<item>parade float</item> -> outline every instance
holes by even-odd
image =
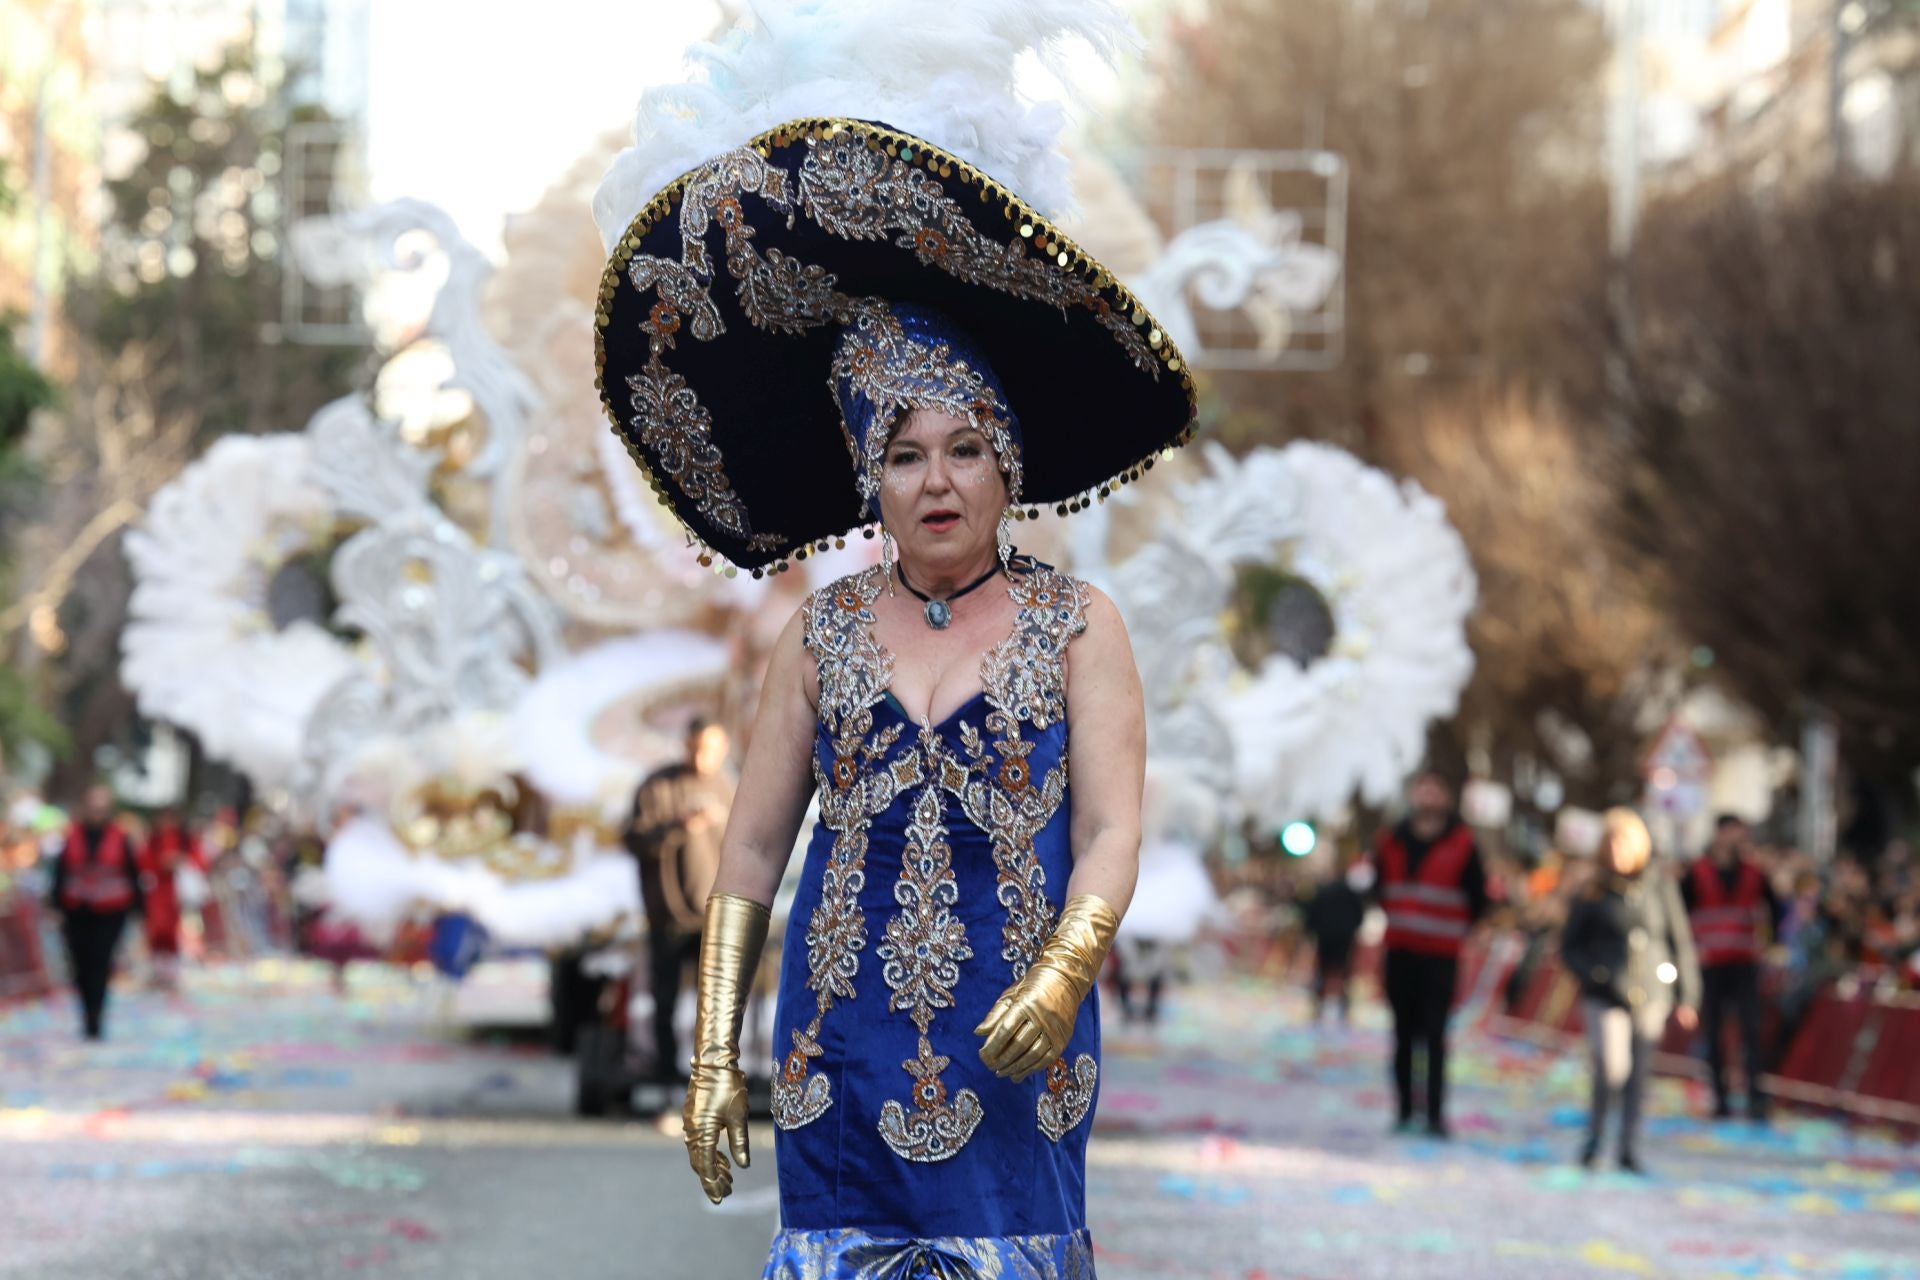
[[[580,420],[598,405],[566,402],[546,363],[496,345],[480,320],[491,267],[433,207],[409,200],[302,228],[302,263],[315,280],[372,284],[434,267],[445,272],[424,317],[404,318],[372,393],[327,404],[299,434],[224,439],[160,493],[128,549],[137,580],[122,669],[144,712],[192,732],[205,754],[246,776],[259,798],[327,839],[322,892],[329,913],[384,946],[410,922],[453,920],[498,948],[565,948],[636,924],[638,887],[618,833],[637,778],[674,758],[687,716],[718,711],[730,668],[730,632],[766,589],[747,592],[702,572],[644,526],[644,511],[617,516],[625,475],[602,465]],[[563,332],[569,307],[590,306],[590,296],[548,301],[549,317],[515,317],[515,334]],[[650,619],[694,624],[633,634]],[[447,968],[464,972],[472,947]]]
[[[325,864],[302,893],[379,947],[424,921],[461,934],[434,954],[451,973],[501,947],[566,952],[633,927],[641,904],[619,837],[636,780],[678,755],[682,727],[696,711],[748,726],[766,653],[805,592],[871,561],[879,544],[853,539],[763,578],[704,568],[608,427],[594,383],[591,342],[604,253],[588,206],[620,143],[612,137],[568,168],[533,208],[508,222],[498,271],[435,206],[407,199],[299,226],[293,238],[302,271],[317,283],[354,286],[387,313],[376,334],[385,362],[369,391],[328,404],[298,433],[224,440],[161,492],[128,548],[137,579],[122,671],[146,714],[190,731],[205,754],[246,776],[259,798],[326,839]],[[1375,802],[1415,763],[1428,722],[1448,712],[1472,668],[1463,634],[1474,586],[1462,547],[1432,499],[1322,445],[1164,460],[1161,483],[1105,493],[1071,534],[1047,512],[1022,523],[1021,546],[1106,588],[1128,620],[1147,691],[1154,816],[1142,878],[1163,919],[1140,913],[1134,931],[1190,932],[1214,905],[1202,858],[1225,831],[1307,817],[1334,819],[1353,797]],[[1307,241],[1299,211],[1271,207],[1256,177],[1291,160],[1261,154],[1227,164],[1222,218],[1161,229],[1110,165],[1089,151],[1075,156],[1071,180],[1100,215],[1077,222],[1204,362],[1219,315],[1240,315],[1270,360],[1308,317],[1337,316],[1341,267],[1331,203],[1315,217],[1325,243]],[[1337,177],[1337,156],[1301,161]],[[1092,227],[1131,240],[1102,247]]]
[[[434,206],[406,200],[303,225],[295,237],[301,267],[317,282],[352,284],[391,312],[376,331],[384,361],[368,392],[329,403],[299,433],[224,439],[159,493],[128,551],[137,582],[121,668],[144,713],[190,732],[205,755],[246,777],[258,803],[324,840],[324,860],[294,877],[316,952],[338,964],[368,955],[430,961],[453,982],[454,1019],[487,1023],[559,1017],[549,977],[593,966],[592,984],[626,981],[642,917],[637,875],[621,835],[637,782],[678,757],[692,716],[716,716],[739,731],[750,721],[760,670],[781,627],[807,590],[869,562],[866,543],[820,556],[781,581],[715,575],[679,540],[608,429],[591,381],[589,337],[601,255],[586,202],[612,145],[573,166],[506,235],[507,261],[497,272]],[[636,990],[624,1017],[644,1025],[648,996]]]

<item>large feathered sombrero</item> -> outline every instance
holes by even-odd
[[[1058,184],[1057,113],[1010,105],[1011,60],[1021,47],[1070,31],[1110,48],[1123,22],[1109,7],[1080,0],[967,0],[951,30],[927,31],[925,5],[907,0],[788,0],[777,22],[695,56],[720,67],[711,84],[650,93],[643,103],[638,145],[616,161],[595,201],[610,256],[596,305],[596,383],[617,435],[701,548],[703,562],[763,571],[830,545],[869,518],[832,373],[842,336],[906,306],[947,317],[983,355],[1021,426],[1019,514],[1076,509],[1148,470],[1161,452],[1191,437],[1195,407],[1192,378],[1174,344],[1125,286],[977,159],[1045,190]],[[746,133],[747,120],[825,98],[870,100],[873,114],[914,118],[973,143],[972,158],[896,126],[850,115],[804,115]],[[833,62],[835,49],[889,69],[864,90],[834,76],[795,79],[792,68]],[[658,175],[690,145],[708,158],[662,185]],[[871,46],[890,18],[901,20],[898,58]]]

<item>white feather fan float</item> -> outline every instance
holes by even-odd
[[[1411,482],[1398,482],[1330,445],[1299,443],[1235,456],[1215,444],[1202,448],[1208,471],[1154,497],[1130,490],[1117,500],[1121,508],[1142,504],[1151,534],[1117,565],[1112,562],[1114,502],[1082,515],[1069,535],[1073,569],[1107,590],[1127,619],[1147,694],[1149,772],[1170,771],[1211,791],[1223,820],[1250,817],[1274,827],[1301,818],[1332,819],[1357,795],[1374,804],[1389,799],[1422,756],[1428,724],[1453,712],[1474,665],[1465,630],[1478,588],[1463,544],[1438,501]],[[1235,649],[1228,624],[1243,573],[1295,579],[1324,605],[1329,634],[1306,652],[1283,647],[1251,666]]]
[[[1465,629],[1478,586],[1464,543],[1447,521],[1443,504],[1412,481],[1398,482],[1335,447],[1306,442],[1256,453],[1242,464],[1252,480],[1266,455],[1292,475],[1295,527],[1282,546],[1275,565],[1315,589],[1331,614],[1332,634],[1326,653],[1303,663],[1287,653],[1276,653],[1220,700],[1217,707],[1232,736],[1238,789],[1252,814],[1274,825],[1297,819],[1333,817],[1355,797],[1374,805],[1390,800],[1423,756],[1428,724],[1453,713],[1475,665]]]
[[[353,648],[313,621],[298,620],[276,629],[270,599],[275,576],[289,561],[326,548],[334,535],[335,513],[328,496],[308,479],[309,447],[303,435],[225,436],[155,495],[145,520],[127,538],[127,553],[137,579],[122,640],[122,675],[145,715],[181,726],[196,735],[207,755],[236,767],[262,789],[285,785],[298,762],[308,716],[328,689],[362,663]]]

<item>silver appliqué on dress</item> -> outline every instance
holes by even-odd
[[[962,962],[973,957],[963,922],[952,913],[959,899],[936,770],[916,799],[894,895],[900,909],[889,922],[877,951],[890,992],[889,1010],[908,1012],[919,1034],[916,1057],[901,1064],[913,1081],[910,1106],[893,1099],[884,1103],[878,1128],[884,1141],[899,1157],[918,1162],[938,1162],[956,1156],[972,1136],[985,1114],[976,1092],[964,1088],[952,1097],[942,1076],[952,1059],[935,1051],[929,1035],[936,1010],[951,1009]],[[933,760],[940,749],[931,728],[922,727],[920,748]]]

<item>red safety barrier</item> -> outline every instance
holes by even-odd
[[[1920,1107],[1920,1007],[1894,1004],[1886,1000],[1876,1001],[1877,1027],[1862,1034],[1872,1042],[1855,1088],[1864,1095]]]
[[[1920,995],[1875,996],[1859,992],[1846,995],[1830,990],[1819,995],[1800,1024],[1777,1073],[1764,1076],[1761,1083],[1770,1096],[1786,1101],[1904,1125],[1920,1125]],[[1584,1027],[1578,985],[1552,955],[1540,956],[1509,1008],[1504,991],[1521,951],[1509,938],[1475,936],[1462,956],[1460,994],[1468,1015],[1495,1032],[1571,1048]],[[1699,1035],[1670,1022],[1661,1043],[1660,1067],[1664,1073],[1703,1078],[1707,1071]],[[1768,973],[1762,987],[1767,996],[1762,1043],[1773,1043],[1778,1027],[1777,993],[1780,974]],[[1744,1055],[1729,1052],[1726,1060],[1736,1065]]]
[[[1783,1060],[1781,1074],[1787,1078],[1831,1087],[1839,1084],[1849,1074],[1849,1067],[1872,1008],[1869,1001],[1858,999],[1846,1001],[1820,998],[1809,1010],[1792,1045]]]
[[[39,910],[32,898],[21,894],[0,895],[0,1001],[41,997],[51,992],[53,987],[41,943]]]
[[[1780,1067],[1775,1091],[1819,1106],[1835,1107],[1908,1124],[1920,1124],[1920,999],[1908,993],[1876,997],[1861,990],[1846,994],[1831,989],[1816,997]]]

